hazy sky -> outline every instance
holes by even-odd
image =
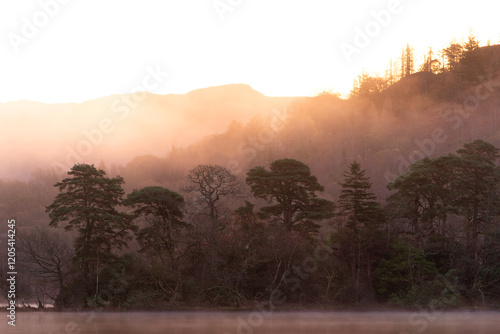
[[[0,2],[1,47],[0,80],[0,102],[24,99],[47,102],[77,102],[117,93],[126,93],[146,87],[155,94],[184,93],[197,88],[233,83],[245,83],[268,96],[312,95],[324,88],[345,93],[349,92],[354,77],[365,69],[369,72],[383,72],[391,57],[396,59],[407,42],[416,49],[418,64],[430,45],[436,52],[455,38],[460,39],[468,34],[469,26],[477,33],[483,46],[489,38],[494,44],[499,42],[500,26],[498,22],[499,5],[493,0],[459,1],[427,0],[357,0],[98,0],[20,0]],[[170,73],[155,81],[154,71]]]

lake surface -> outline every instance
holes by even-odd
[[[2,312],[2,320],[0,326],[0,333],[45,333],[49,334],[74,333],[93,333],[97,334],[132,333],[192,334],[196,333],[215,334],[286,334],[324,334],[394,333],[403,334],[423,333],[430,334],[487,334],[500,333],[500,312],[436,312],[432,313],[420,312],[409,313],[405,312],[257,312],[130,312],[118,313],[20,312],[16,313],[16,327],[7,325],[6,313]]]

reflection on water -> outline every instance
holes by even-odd
[[[417,333],[438,334],[487,334],[500,333],[500,312],[454,312],[438,313],[372,312],[366,313],[336,312],[141,312],[110,313],[28,312],[18,312],[15,327],[8,326],[5,312],[0,327],[2,333],[48,333],[56,334],[97,333],[101,334],[122,333],[133,333],[192,334],[197,333],[216,334],[261,334],[278,333],[331,334],[386,333],[409,334]]]

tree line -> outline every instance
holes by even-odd
[[[372,184],[359,162],[353,161],[345,172],[340,193],[335,202],[320,196],[324,189],[307,165],[295,159],[277,159],[268,167],[258,166],[248,170],[244,182],[220,165],[199,165],[187,172],[186,185],[177,192],[160,186],[146,186],[125,195],[123,177],[110,177],[93,165],[77,164],[68,172],[68,177],[55,184],[58,194],[46,208],[52,228],[38,227],[17,234],[24,271],[29,274],[33,284],[24,292],[42,304],[52,299],[58,307],[102,307],[123,309],[198,306],[262,306],[269,307],[293,305],[419,307],[450,308],[465,306],[498,307],[500,274],[499,185],[498,149],[485,141],[477,140],[466,144],[454,154],[414,162],[406,173],[387,185],[391,193],[384,203],[378,201],[371,189]]]
[[[460,79],[470,83],[478,82],[479,77],[485,74],[484,67],[478,52],[480,45],[476,36],[470,31],[467,41],[460,43],[453,41],[446,47],[436,53],[430,47],[428,52],[424,55],[424,59],[418,71],[434,74],[438,74],[450,72],[456,73]],[[385,72],[384,76],[374,76],[364,72],[357,77],[354,81],[353,87],[350,93],[350,97],[355,98],[381,92],[400,80],[407,77],[416,72],[415,50],[408,44],[402,50],[401,56],[399,62],[391,60],[388,67]],[[491,44],[488,40],[488,46]]]

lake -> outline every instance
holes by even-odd
[[[75,334],[96,333],[94,334],[133,333],[192,334],[197,333],[216,334],[264,334],[277,333],[330,334],[387,333],[410,334],[416,333],[437,334],[487,334],[500,333],[500,312],[447,312],[443,313],[409,312],[256,312],[125,312],[121,313],[63,312],[17,312],[15,327],[8,325],[6,314],[2,312],[1,333],[20,333]]]

